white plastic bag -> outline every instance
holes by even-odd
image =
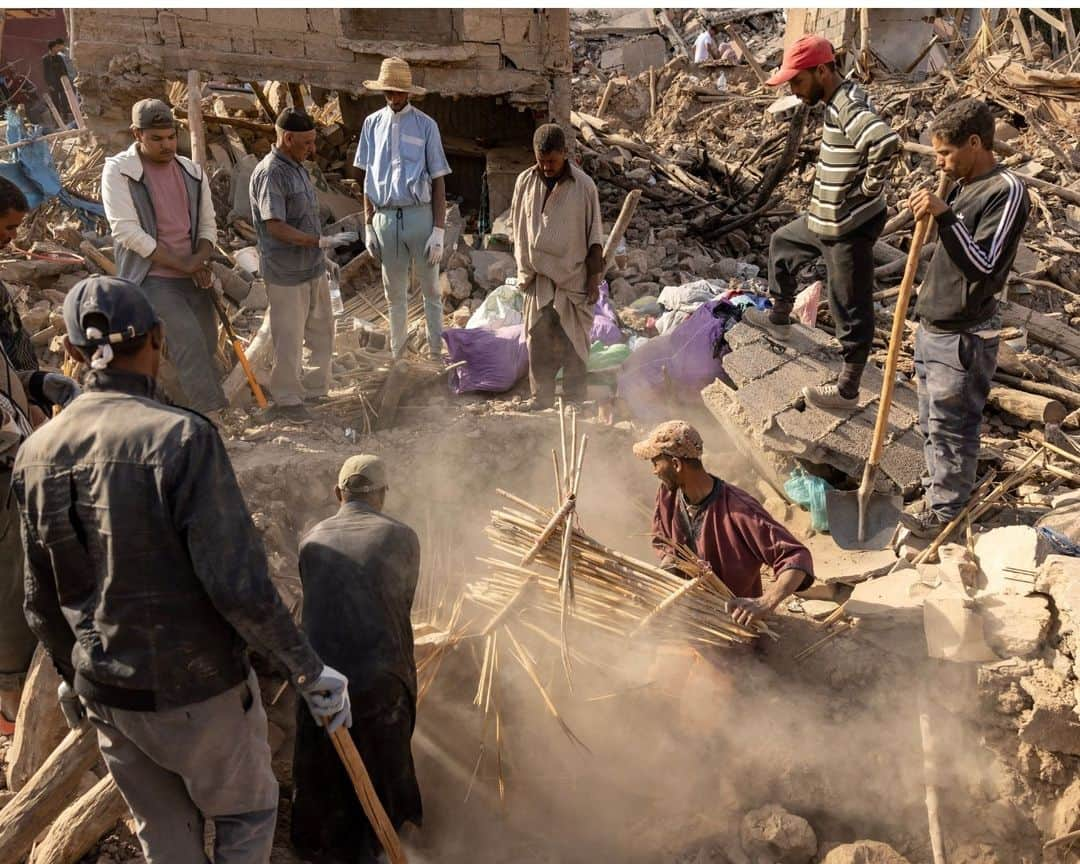
[[[517,287],[517,279],[511,276],[501,285],[490,292],[479,307],[475,310],[466,325],[466,329],[488,329],[492,330],[507,326],[517,325],[523,322],[524,293]]]

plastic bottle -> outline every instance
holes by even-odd
[[[338,279],[335,273],[332,272],[328,274],[329,290],[332,312],[335,317],[344,314],[344,305]]]

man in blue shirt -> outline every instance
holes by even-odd
[[[389,306],[392,354],[397,358],[405,353],[407,334],[407,295],[411,264],[423,293],[429,353],[434,357],[441,354],[443,308],[438,283],[439,263],[443,255],[446,203],[444,178],[451,173],[436,122],[408,102],[411,95],[424,95],[424,89],[413,85],[409,65],[398,57],[383,60],[378,80],[363,82],[366,89],[386,94],[386,107],[366,117],[353,164],[364,171],[365,246],[374,259],[382,263],[383,284]]]

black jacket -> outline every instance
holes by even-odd
[[[200,415],[156,401],[151,378],[108,370],[90,373],[83,392],[59,416],[35,432],[19,448],[12,480],[21,511],[26,559],[26,618],[66,680],[74,680],[76,691],[92,701],[128,710],[156,710],[178,707],[210,698],[246,679],[248,644],[282,663],[295,684],[319,674],[323,664],[297,628],[269,577],[265,553],[247,510],[223,444],[213,425]]]
[[[936,218],[939,234],[939,243],[933,255],[915,307],[916,316],[933,331],[958,332],[989,321],[997,310],[998,295],[1004,286],[1028,217],[1030,201],[1025,185],[1012,173],[999,164],[988,173],[967,183],[959,184],[948,197],[949,209]]]

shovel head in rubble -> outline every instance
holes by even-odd
[[[857,550],[879,550],[888,547],[899,522],[903,504],[902,496],[885,494],[871,491],[866,495],[861,514],[858,491],[847,491],[829,490],[826,494],[826,501],[829,529],[835,543],[842,549]],[[863,521],[862,541],[860,539],[860,515]]]

